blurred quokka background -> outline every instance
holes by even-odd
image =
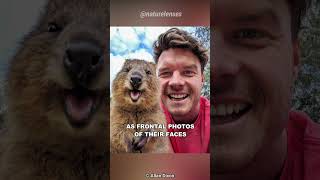
[[[19,45],[7,54],[8,61],[1,64],[2,79],[1,84],[2,103],[0,147],[0,176],[4,179],[23,179],[27,180],[54,179],[106,179],[108,175],[109,147],[108,149],[109,131],[108,115],[109,111],[109,68],[108,63],[109,56],[107,52],[109,39],[109,1],[101,0],[50,0],[39,6],[33,2],[28,6],[34,5],[40,9],[30,20],[35,20],[35,23],[19,36],[20,41],[13,41]],[[5,22],[19,24],[27,23],[20,19],[12,22],[9,17]],[[24,8],[27,7],[17,2],[12,8]]]

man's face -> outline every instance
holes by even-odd
[[[244,0],[240,1],[228,0],[216,0],[213,9],[213,35],[212,39],[213,49],[213,60],[211,76],[213,92],[213,109],[211,114],[212,122],[212,126],[211,130],[213,139],[212,148],[213,156],[213,168],[216,173],[225,173],[239,170],[245,167],[253,161],[258,152],[264,149],[270,148],[271,144],[281,137],[288,118],[288,113],[290,105],[291,90],[298,61],[297,54],[297,50],[294,42],[291,38],[291,31],[289,7],[285,0]]]
[[[199,102],[201,89],[203,84],[203,75],[201,71],[201,66],[199,60],[192,52],[188,50],[175,48],[171,48],[162,52],[158,60],[157,66],[157,70],[158,76],[160,80],[161,98],[163,103],[167,108],[170,113],[176,122],[177,123],[192,123],[190,117],[196,117],[198,114],[200,106]]]

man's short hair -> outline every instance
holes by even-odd
[[[179,48],[186,49],[190,50],[193,54],[197,56],[200,62],[201,68],[201,72],[203,72],[206,64],[208,60],[208,50],[186,31],[178,29],[179,28],[171,28],[164,33],[160,35],[153,45],[154,55],[155,62],[157,63],[160,56],[162,52],[171,48]]]
[[[291,15],[291,19],[292,35],[292,39],[294,40],[298,38],[298,34],[300,30],[301,26],[301,22],[310,4],[310,0],[286,0],[288,1]]]

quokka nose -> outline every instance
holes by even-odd
[[[67,72],[71,79],[77,83],[81,85],[86,85],[95,78],[98,72],[102,70],[103,62],[103,49],[96,43],[88,41],[81,41],[71,41],[68,46],[65,52],[64,65]]]
[[[130,80],[130,82],[134,89],[135,87],[135,89],[139,88],[142,83],[142,75],[140,74],[141,73],[136,72],[132,73]]]

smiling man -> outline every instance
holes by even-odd
[[[288,180],[314,180],[320,178],[320,130],[319,125],[315,124],[303,113],[290,110],[291,90],[297,73],[299,61],[298,32],[301,16],[305,10],[307,2],[300,0],[244,0],[240,1],[228,0],[216,0],[213,6],[213,52],[214,60],[212,66],[213,100],[212,127],[211,131],[213,136],[212,151],[212,171],[214,179],[222,180],[245,179],[271,180],[275,179]]]
[[[170,137],[171,143],[175,153],[202,153],[209,152],[210,126],[210,104],[208,100],[200,95],[204,80],[203,70],[208,60],[207,50],[193,37],[185,31],[176,28],[172,28],[159,36],[157,41],[154,44],[155,61],[157,62],[157,72],[160,82],[162,106],[168,123],[175,127],[174,129],[169,129],[169,132],[180,132],[181,137]]]

